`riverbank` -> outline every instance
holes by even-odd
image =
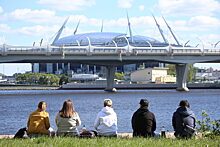
[[[37,86],[29,85],[0,85],[0,90],[59,90],[60,88],[60,86],[41,86],[35,85]]]
[[[146,84],[115,84],[114,87],[115,88],[119,90],[122,89],[132,90],[135,89],[175,89],[177,88],[177,84],[159,84],[150,83]],[[61,89],[66,90],[99,90],[103,90],[107,87],[106,86],[104,83],[103,85],[91,84],[90,85],[82,83],[80,84],[69,83],[62,86]],[[216,83],[190,83],[186,86],[190,89],[220,89],[220,84]]]
[[[78,84],[68,83],[61,86],[48,86],[30,85],[0,85],[0,90],[103,90],[107,87],[106,86],[104,83],[103,85],[89,84],[84,83]],[[123,90],[123,89],[127,90],[144,89],[176,89],[178,85],[174,84],[156,84],[150,83],[148,84],[115,84],[114,87],[119,90]],[[220,89],[220,84],[216,83],[190,83],[186,86],[190,89]]]

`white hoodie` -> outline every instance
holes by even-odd
[[[109,133],[113,133],[117,134],[117,116],[113,109],[113,108],[107,106],[103,108],[102,109],[98,114],[94,124],[94,128],[98,131],[98,133],[102,134]]]

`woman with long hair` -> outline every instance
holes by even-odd
[[[58,130],[57,131],[57,136],[68,136],[72,137],[80,135],[79,134],[77,127],[81,125],[81,121],[78,114],[74,109],[74,106],[72,101],[71,100],[68,100],[64,101],[62,109],[57,114],[55,119]]]

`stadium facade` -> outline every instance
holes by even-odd
[[[129,35],[124,33],[108,32],[96,32],[77,34],[77,30],[79,25],[79,22],[78,24],[73,34],[73,35],[68,36],[60,38],[60,36],[68,20],[66,20],[58,32],[51,46],[60,46],[58,47],[67,46],[78,46],[80,49],[80,46],[86,46],[90,45],[94,46],[111,47],[123,47],[128,45],[138,47],[162,47],[169,46],[169,43],[163,34],[163,32],[161,29],[154,16],[153,16],[156,24],[163,39],[163,42],[157,40],[151,37],[139,35],[132,35],[129,18],[128,19]],[[69,74],[76,73],[90,73],[101,74],[105,75],[105,68],[101,66],[92,65],[88,65],[77,63],[32,63],[32,72],[39,73],[49,73],[58,74],[65,73]],[[129,72],[136,70],[141,66],[148,67],[162,67],[165,65],[162,63],[156,62],[140,63],[126,65],[116,66],[116,72],[124,73]],[[172,44],[172,46],[181,46],[167,23],[164,18],[164,20],[168,27],[173,37],[176,41],[176,44]]]

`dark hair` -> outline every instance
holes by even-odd
[[[188,101],[186,100],[181,100],[179,104],[179,106],[185,106],[189,108],[190,108],[190,105]]]
[[[47,104],[46,103],[45,101],[41,101],[40,103],[39,101],[38,108],[41,109],[42,109],[43,104]]]
[[[74,107],[72,101],[71,100],[68,100],[64,101],[62,109],[59,111],[60,116],[64,118],[70,118],[74,115],[75,115]]]
[[[143,107],[143,106],[147,106],[148,108],[149,103],[147,99],[141,99],[139,104]]]

